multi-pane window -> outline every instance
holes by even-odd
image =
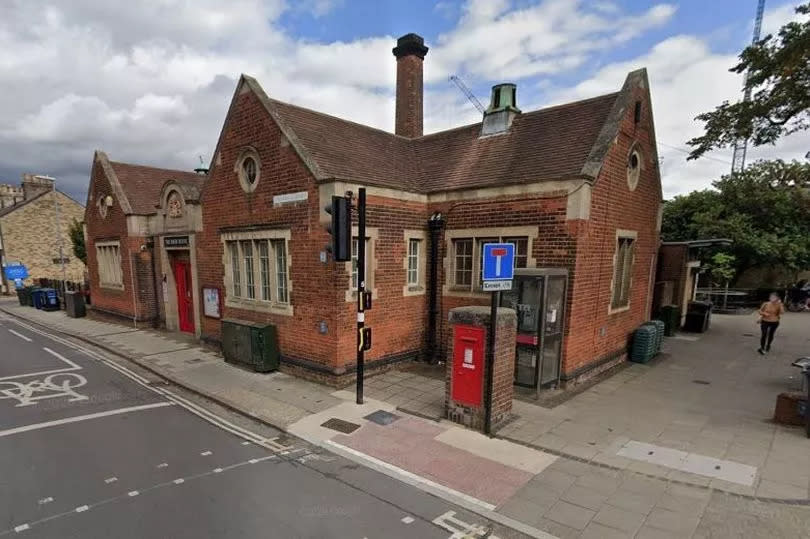
[[[282,239],[257,239],[250,240],[226,241],[226,251],[228,255],[231,272],[229,295],[236,298],[281,304],[289,304],[289,289],[287,263],[286,240]]]
[[[484,245],[491,243],[512,243],[515,247],[514,264],[515,268],[525,268],[528,264],[528,258],[529,244],[528,237],[481,237],[477,238],[466,238],[453,240],[453,274],[454,280],[452,284],[454,288],[464,288],[472,291],[475,282],[475,290],[480,290],[482,283],[481,267],[483,256]]]
[[[617,240],[614,269],[611,308],[616,309],[627,307],[629,304],[629,298],[632,275],[632,270],[634,258],[634,249],[635,239],[631,237],[619,237]]]
[[[246,296],[249,299],[255,299],[255,276],[254,271],[255,271],[253,259],[253,241],[241,241],[241,248],[244,261],[245,274],[246,278],[245,280]]]
[[[261,299],[264,301],[270,301],[271,297],[270,271],[269,244],[265,241],[258,242],[259,251],[260,271]]]
[[[357,237],[352,237],[351,269],[352,267],[351,276],[351,286],[352,290],[358,290],[358,254],[359,242]],[[370,275],[368,274],[369,260],[371,258],[372,254],[370,250],[370,243],[369,238],[366,238],[365,245],[365,262],[364,269],[366,284],[370,281]]]
[[[276,256],[276,274],[277,300],[281,303],[288,303],[287,272],[287,262],[285,244],[285,240],[274,240],[271,242]]]
[[[231,259],[232,279],[232,295],[236,297],[241,297],[242,294],[241,289],[241,277],[240,260],[238,242],[229,242],[228,245],[229,254]]]
[[[97,261],[100,284],[102,286],[119,288],[123,286],[123,274],[121,264],[120,246],[118,242],[106,242],[96,244]]]
[[[408,258],[407,283],[411,286],[419,286],[419,256],[421,239],[410,239],[408,243]]]
[[[473,239],[458,239],[453,241],[454,259],[454,284],[457,286],[470,286],[472,282],[473,262]]]

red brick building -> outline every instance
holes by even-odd
[[[277,325],[284,370],[334,383],[349,381],[355,365],[355,275],[352,262],[336,263],[326,255],[325,207],[332,195],[367,188],[367,285],[376,300],[365,321],[374,330],[374,346],[366,355],[369,369],[412,358],[443,359],[446,351],[447,310],[461,305],[487,304],[489,295],[480,290],[480,252],[484,243],[498,241],[515,243],[522,290],[511,299],[527,329],[517,342],[528,347],[516,363],[536,371],[550,353],[555,383],[577,380],[624,360],[629,334],[649,317],[659,240],[661,189],[648,80],[644,70],[631,72],[616,93],[529,112],[519,111],[515,85],[495,85],[489,107],[479,123],[428,135],[422,133],[422,63],[428,51],[420,36],[402,36],[393,51],[397,61],[396,130],[393,134],[269,98],[253,78],[240,77],[216,149],[201,200],[202,227],[196,230],[197,273],[193,279],[196,289],[220,289],[222,316]],[[198,315],[200,338],[212,343],[221,342],[221,319]],[[539,298],[540,276],[560,275],[554,301]],[[117,230],[136,259],[144,237]],[[122,289],[120,302],[101,303],[124,313],[129,298]],[[553,349],[543,348],[560,331]],[[89,202],[88,217],[98,220]],[[111,207],[118,220],[126,213]],[[92,200],[105,193],[98,186]]]
[[[128,319],[138,324],[159,326],[200,335],[200,292],[196,267],[195,235],[202,227],[199,203],[200,191],[205,181],[205,175],[109,161],[105,152],[97,151],[94,156],[84,220],[92,303],[94,311]]]

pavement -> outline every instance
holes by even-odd
[[[0,305],[5,312],[100,346],[194,392],[286,432],[307,443],[444,500],[471,523],[476,518],[513,532],[537,537],[810,537],[810,442],[800,429],[775,425],[770,421],[777,393],[798,387],[798,371],[788,363],[807,351],[806,322],[801,313],[787,316],[777,335],[773,354],[764,358],[756,354],[756,324],[746,316],[715,316],[711,332],[667,339],[663,355],[647,365],[633,365],[565,399],[552,408],[515,400],[515,419],[492,439],[435,418],[443,384],[423,373],[395,371],[368,379],[365,405],[356,406],[352,392],[331,389],[280,373],[256,374],[226,364],[217,355],[170,334],[47,313],[5,302]]]

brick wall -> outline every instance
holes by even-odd
[[[636,88],[634,98],[642,102],[642,113],[638,125],[634,121],[634,107],[630,106],[621,121],[619,133],[613,142],[593,189],[590,220],[568,223],[576,235],[577,244],[575,269],[569,281],[570,300],[567,319],[568,329],[564,346],[563,379],[573,377],[602,362],[616,362],[624,355],[630,334],[649,317],[649,306],[656,254],[659,246],[658,219],[661,198],[655,156],[649,100],[645,90]],[[632,271],[629,309],[622,312],[609,313],[617,229],[637,232]],[[635,146],[641,153],[642,169],[637,187],[633,191],[628,187],[627,168],[629,154]]]
[[[28,267],[30,277],[26,282],[30,284],[36,279],[42,278],[58,280],[63,279],[62,266],[59,260],[60,238],[64,257],[69,260],[65,265],[65,272],[67,280],[83,283],[85,268],[84,263],[74,256],[69,231],[71,225],[74,219],[82,221],[84,210],[83,206],[58,191],[53,191],[19,207],[15,210],[0,218],[2,229],[5,253],[5,261],[19,261]]]
[[[196,287],[221,287],[224,317],[277,324],[282,355],[287,358],[303,360],[328,369],[335,366],[338,336],[337,311],[345,307],[345,288],[337,286],[334,262],[320,263],[319,254],[328,243],[328,235],[319,222],[318,190],[313,177],[253,92],[246,91],[238,95],[224,126],[216,155],[202,198],[203,231],[196,235],[199,282]],[[241,227],[256,227],[290,229],[291,235],[287,254],[290,259],[290,301],[293,306],[293,316],[225,306],[228,291],[224,287],[223,245],[220,232],[237,230]],[[241,153],[247,147],[253,147],[259,154],[261,171],[255,190],[248,194],[241,188],[235,168]],[[221,321],[204,317],[201,322],[201,338],[217,343],[221,338]],[[273,207],[273,195],[302,191],[308,192],[308,201]],[[326,334],[319,333],[318,328],[321,321],[326,323],[328,330]]]
[[[397,80],[396,103],[395,133],[410,138],[420,137],[423,133],[423,59],[417,55],[411,54],[397,59]]]
[[[132,267],[133,254],[138,257],[142,256],[139,247],[145,243],[146,237],[128,237],[126,217],[99,162],[94,162],[91,173],[88,201],[91,201],[85,211],[84,218],[87,234],[86,243],[91,294],[92,308],[98,310],[130,319],[145,320],[149,318],[144,316],[149,310],[138,304],[133,302],[132,284],[134,275]],[[104,241],[119,241],[123,282],[123,289],[101,287],[99,276],[96,243]],[[108,195],[113,197],[113,206],[108,208],[106,217],[102,217],[98,209],[97,200]]]

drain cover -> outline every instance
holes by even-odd
[[[697,384],[706,385],[710,385],[711,383],[710,381],[702,380],[693,380],[693,383]]]
[[[321,426],[327,428],[346,434],[350,434],[360,427],[360,425],[353,423],[337,418],[332,418],[321,424]]]
[[[383,410],[378,410],[364,417],[366,419],[374,423],[385,426],[390,424],[400,418],[400,416],[391,413]]]

